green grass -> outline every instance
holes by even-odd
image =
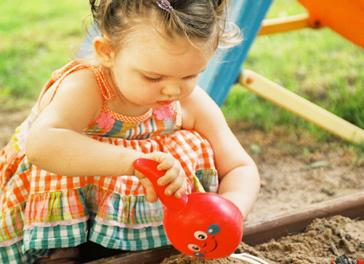
[[[73,57],[79,46],[83,36],[85,35],[85,23],[88,13],[87,1],[77,0],[67,0],[54,2],[45,0],[36,0],[30,1],[12,0],[12,1],[0,1],[0,34],[1,38],[0,45],[0,97],[1,101],[18,99],[27,100],[34,99],[43,84],[49,76],[52,71]]]
[[[363,109],[364,101],[364,51],[328,29],[315,30],[305,29],[298,31],[261,37],[254,42],[244,66],[257,72],[347,120],[359,126],[364,129],[364,113]],[[229,95],[223,109],[231,120],[249,122],[263,129],[268,130],[277,125],[283,125],[290,129],[301,127],[314,133],[317,137],[326,138],[328,134],[315,126],[292,114],[254,95],[237,85]],[[279,17],[298,14],[306,11],[293,0],[275,0],[269,12],[268,17]]]
[[[306,29],[298,31],[262,37],[256,40],[245,63],[244,67],[255,71],[359,126],[364,128],[364,51],[327,29],[317,31]],[[67,0],[54,2],[46,0],[37,0],[29,1],[13,0],[11,1],[0,1],[0,104],[34,100],[39,91],[51,72],[74,57],[86,33],[86,24],[90,20],[88,2],[83,0]],[[283,125],[289,130],[301,128],[311,131],[315,136],[325,139],[328,134],[315,126],[266,101],[243,89],[237,85],[231,90],[223,109],[228,119],[249,123],[266,130]],[[275,0],[268,15],[270,17],[282,17],[301,13],[305,10],[293,0]]]

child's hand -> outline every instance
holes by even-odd
[[[166,186],[165,191],[165,195],[169,196],[174,194],[177,198],[181,198],[187,189],[187,183],[186,176],[179,161],[175,159],[172,155],[161,152],[153,152],[144,156],[144,158],[154,160],[160,163],[158,166],[158,170],[166,170],[165,175],[159,178],[157,182],[159,186]],[[140,173],[136,171],[136,176],[138,177],[145,188],[146,192],[146,198],[149,202],[153,202],[157,200],[156,193],[150,180]]]

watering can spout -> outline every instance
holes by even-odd
[[[166,171],[157,169],[159,163],[153,160],[140,158],[136,160],[133,164],[134,168],[140,172],[144,175],[151,181],[156,192],[163,205],[169,210],[175,211],[179,211],[185,208],[188,202],[188,197],[186,194],[179,198],[178,198],[173,195],[168,197],[165,193],[165,187],[167,186],[162,186],[158,185],[157,180],[164,175]]]

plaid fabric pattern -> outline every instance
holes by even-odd
[[[46,227],[40,226],[36,226],[30,229],[25,230],[23,240],[23,247],[24,251],[36,249],[37,250],[42,249],[63,248],[74,247],[83,243],[87,241],[87,222],[81,222],[76,224],[70,225],[59,225]]]
[[[39,257],[48,255],[48,251],[47,249],[39,250],[34,250],[24,253],[23,254],[22,246],[23,244],[21,240],[7,247],[0,247],[0,263],[9,264],[25,264],[32,263]]]
[[[116,193],[112,193],[103,201],[107,202],[100,202],[97,200],[93,200],[93,212],[101,219],[113,225],[118,225],[124,227],[140,228],[151,224],[155,225],[157,224],[161,224],[163,217],[163,210],[162,206],[158,200],[156,203],[150,203],[146,201],[144,196],[122,195]],[[97,193],[96,188],[94,193]]]
[[[90,231],[90,240],[103,246],[108,248],[128,250],[132,251],[143,250],[159,247],[170,244],[167,238],[162,225],[154,226],[150,226],[143,228],[138,229],[132,228],[126,228],[115,226],[109,226],[102,224],[96,222]]]
[[[216,176],[216,170],[214,169],[206,169],[204,170],[199,170],[195,172],[199,183],[202,185],[203,189],[207,192],[217,192],[218,188],[218,180]]]
[[[23,222],[23,217],[24,219],[23,213],[24,209],[20,206],[15,207],[7,209],[2,211],[0,217],[1,222],[0,233],[0,247],[3,246],[1,242],[16,239],[22,236],[24,223]]]
[[[0,263],[31,263],[35,256],[45,254],[48,249],[55,248],[74,247],[89,240],[110,248],[129,250],[140,250],[162,246],[169,243],[162,226],[163,210],[161,203],[148,203],[145,199],[144,189],[136,176],[124,176],[106,177],[100,176],[78,177],[61,176],[41,169],[29,163],[23,152],[27,134],[36,116],[34,109],[31,115],[18,127],[10,142],[0,153]],[[60,82],[68,75],[78,70],[88,68],[94,72],[104,100],[104,107],[99,116],[89,126],[83,133],[98,141],[147,153],[158,151],[169,153],[179,160],[189,181],[189,192],[198,191],[216,191],[218,182],[213,157],[212,149],[208,141],[195,131],[180,130],[181,124],[181,108],[179,102],[172,103],[167,109],[151,110],[139,117],[128,117],[113,112],[107,108],[106,102],[114,96],[113,90],[100,68],[72,62],[54,73],[43,89],[42,94],[52,85]],[[56,86],[53,96],[58,91]]]

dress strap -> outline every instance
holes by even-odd
[[[96,77],[97,82],[101,92],[102,96],[104,100],[110,100],[112,97],[113,99],[114,93],[113,86],[110,84],[109,79],[108,77],[107,79],[107,74],[105,71],[105,69],[100,66],[98,67],[92,67],[92,71],[93,70]]]
[[[50,101],[52,101],[58,90],[60,85],[65,78],[70,74],[74,72],[82,69],[86,69],[92,67],[92,66],[85,64],[81,64],[80,62],[76,61],[72,61],[67,64],[61,68],[53,72],[50,79],[49,79],[43,87],[37,102],[40,102],[40,100],[47,91],[56,83],[58,83],[57,84],[53,92],[52,92]]]
[[[53,92],[52,92],[50,101],[52,101],[58,90],[60,85],[65,78],[72,73],[82,69],[89,69],[93,71],[95,75],[97,82],[98,86],[100,89],[102,96],[104,100],[110,100],[114,95],[112,87],[106,77],[105,71],[99,66],[95,66],[83,63],[77,60],[73,60],[61,68],[53,72],[50,79],[46,83],[43,87],[39,97],[38,102],[40,102],[40,100],[48,89],[52,87],[56,82],[57,84],[55,88]]]

